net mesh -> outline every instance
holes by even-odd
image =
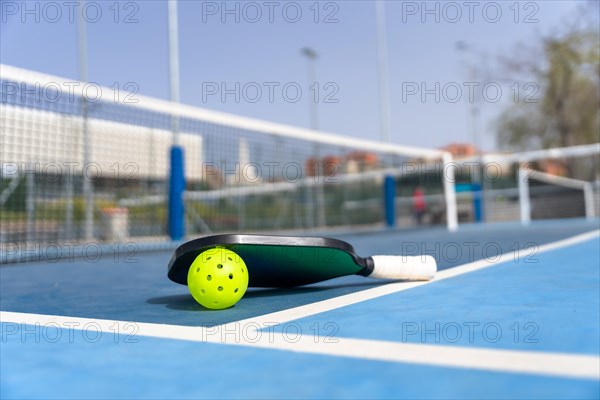
[[[185,226],[187,235],[240,231],[301,231],[363,225],[382,225],[384,220],[383,180],[386,175],[394,175],[398,194],[396,205],[399,219],[410,226],[412,209],[403,197],[410,198],[413,188],[424,184],[427,195],[443,196],[441,152],[355,139],[218,113],[115,91],[105,88],[23,70],[3,65],[0,71],[1,116],[0,120],[2,177],[0,191],[1,231],[2,244],[97,241],[163,241],[167,239],[169,170],[169,150],[174,141],[183,148],[185,156]],[[444,223],[446,218],[431,218],[428,223]]]
[[[583,180],[569,178],[559,175],[550,174],[535,170],[533,170],[528,173],[527,179],[529,199],[531,206],[531,219],[577,218],[578,217],[593,217],[598,214],[596,212],[596,202],[594,198],[594,185],[590,182]]]
[[[528,214],[532,220],[563,218],[577,218],[598,216],[600,203],[600,144],[589,145],[510,155],[494,155],[484,158],[484,163],[477,171],[483,190],[483,207],[486,222],[522,221],[522,207],[527,206],[529,210]],[[459,208],[472,200],[463,198],[459,202]],[[523,174],[518,174],[521,168],[525,169]],[[465,179],[473,179],[471,175]]]

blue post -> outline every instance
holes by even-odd
[[[395,206],[396,189],[395,184],[395,179],[391,176],[386,176],[384,183],[384,193],[385,211],[386,225],[389,227],[395,227],[396,223]]]
[[[183,196],[185,188],[184,165],[184,157],[183,148],[176,146],[172,146],[170,152],[170,174],[168,208],[168,227],[169,235],[172,240],[181,240],[185,235],[184,212],[184,203]]]
[[[474,216],[475,222],[483,222],[483,207],[482,190],[480,184],[471,184],[471,188],[473,196],[473,202]]]

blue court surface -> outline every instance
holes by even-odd
[[[352,276],[292,289],[251,289],[233,309],[209,311],[196,304],[185,286],[175,284],[165,277],[172,251],[142,252],[114,252],[99,258],[80,258],[1,265],[0,270],[1,349],[0,356],[0,395],[1,399],[54,398],[481,398],[599,399],[600,395],[600,250],[599,221],[566,220],[538,222],[527,226],[512,224],[462,226],[457,233],[439,229],[358,232],[331,235],[350,242],[360,255],[422,253],[430,254],[437,258],[439,271],[433,282],[390,282]]]

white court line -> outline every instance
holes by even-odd
[[[213,327],[196,327],[70,317],[0,311],[0,321],[8,323],[60,327],[79,330],[93,327],[99,331],[114,335],[116,323],[120,327],[119,332],[129,332],[123,327],[134,324],[137,330],[136,335],[151,337],[198,342],[217,343],[317,354],[375,360],[505,372],[590,379],[600,379],[600,357],[586,355],[540,352],[531,352],[438,345],[401,343],[360,339],[336,338],[331,344],[316,336],[302,336],[291,342],[288,337],[269,330],[263,332],[259,329],[330,310],[425,284],[425,282],[391,284],[284,311]],[[435,280],[446,279],[489,267],[512,259],[515,253],[506,253],[495,263],[480,261],[440,272]],[[576,244],[599,236],[600,230],[541,246],[537,254]],[[3,329],[3,340],[15,334]]]
[[[382,361],[502,372],[600,380],[600,357],[559,353],[518,351],[441,345],[415,344],[359,339],[341,338],[327,339],[311,335],[301,335],[291,338],[273,330],[259,331],[259,327],[252,324],[244,326],[239,323],[231,323],[214,327],[194,327],[147,323],[134,323],[127,321],[105,320],[8,312],[0,311],[0,322],[38,326],[40,330],[46,327],[81,330],[94,328],[91,336],[95,336],[98,332],[114,335],[117,328],[121,332],[127,331],[126,326],[135,325],[137,331],[135,335],[165,339],[207,343],[217,343],[275,350]],[[3,330],[3,343],[7,342],[11,336],[24,334],[17,328],[10,330],[6,326]],[[26,332],[31,335],[32,329],[28,328]]]

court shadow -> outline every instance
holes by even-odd
[[[180,295],[164,296],[151,298],[146,301],[147,304],[160,305],[164,305],[166,308],[181,311],[191,311],[195,312],[202,311],[210,312],[215,310],[207,309],[196,302],[190,294],[178,294]],[[244,296],[244,299],[252,299],[285,296],[288,301],[295,295],[326,291],[328,288],[294,288],[274,289],[270,288],[268,289],[249,289]]]
[[[244,296],[244,299],[252,301],[253,303],[260,299],[280,298],[278,302],[283,308],[306,304],[331,298],[375,287],[386,283],[386,281],[367,281],[325,284],[322,283],[313,285],[289,288],[250,288]],[[155,297],[147,300],[146,304],[162,305],[169,309],[181,311],[200,312],[214,312],[214,310],[207,309],[197,303],[190,294],[178,294],[176,295]]]
[[[341,283],[337,284],[322,284],[288,288],[250,288],[244,297],[247,298],[257,298],[279,296],[302,295],[311,293],[332,292],[330,297],[334,297],[338,295],[354,292],[368,288],[378,286],[386,281],[368,281],[364,282]]]
[[[164,296],[151,298],[146,301],[147,304],[159,305],[163,305],[170,309],[178,310],[183,311],[190,311],[197,312],[204,311],[209,312],[213,311],[202,306],[195,301],[191,294],[177,294],[179,295]]]

